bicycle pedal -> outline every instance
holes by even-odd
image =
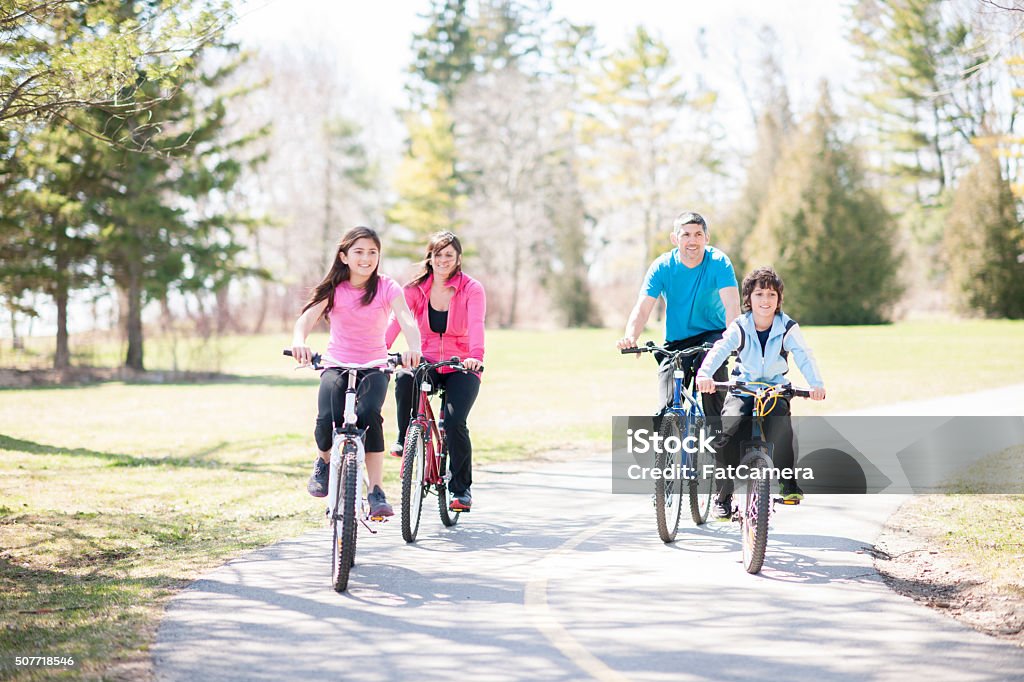
[[[798,499],[792,499],[788,500],[782,497],[774,498],[774,503],[792,506],[799,505],[802,501]]]

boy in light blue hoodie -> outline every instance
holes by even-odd
[[[812,353],[803,337],[798,324],[782,311],[784,285],[778,274],[770,267],[760,267],[746,276],[741,287],[741,302],[743,313],[735,319],[705,358],[697,374],[697,385],[702,392],[709,393],[716,390],[712,376],[733,351],[738,351],[738,362],[732,373],[732,379],[777,385],[787,383],[788,355],[792,353],[798,366],[810,385],[812,400],[825,399],[825,387]],[[724,465],[738,465],[737,435],[749,437],[753,398],[728,394],[722,412],[722,432],[713,445],[723,457]],[[773,445],[775,467],[780,469],[791,468],[795,465],[795,447],[788,399],[780,397],[765,424],[766,436]],[[721,480],[713,509],[714,518],[729,519],[732,508],[732,480]],[[801,500],[804,494],[795,481],[790,478],[782,480],[782,494],[785,499]]]

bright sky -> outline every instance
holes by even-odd
[[[790,83],[790,95],[796,109],[805,111],[815,99],[818,79],[826,75],[833,84],[833,96],[841,102],[841,89],[855,73],[855,64],[843,30],[846,3],[797,0],[629,0],[553,0],[553,14],[580,23],[594,23],[601,44],[618,48],[639,23],[673,46],[681,46],[674,54],[678,61],[697,54],[692,46],[699,28],[704,27],[709,56],[706,68],[711,86],[719,89],[724,118],[746,127],[749,119],[736,74],[739,53],[752,59],[758,27],[771,24],[783,45],[784,64]],[[410,44],[412,33],[423,29],[425,21],[416,15],[429,11],[429,0],[390,0],[386,2],[366,2],[362,0],[239,0],[242,17],[234,34],[253,47],[274,42],[297,45],[310,41],[334,46],[340,63],[354,76],[356,92],[377,99],[382,110],[393,109],[404,104],[405,72],[411,60]]]

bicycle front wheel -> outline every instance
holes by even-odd
[[[680,420],[679,415],[672,413],[663,415],[659,431],[662,445],[655,454],[655,465],[660,472],[672,472],[672,477],[659,476],[655,481],[655,502],[657,525],[659,536],[663,542],[669,543],[675,540],[681,514],[681,489],[682,481],[675,476],[680,464],[680,449],[672,453],[665,445],[667,439],[674,436],[676,444],[681,442]]]
[[[754,451],[743,458],[743,462],[749,466],[750,471],[761,470],[766,477],[748,480],[741,522],[743,564],[747,573],[756,574],[762,569],[767,543],[771,495],[771,480],[767,476],[767,471],[771,466],[771,462],[762,451]]]
[[[704,524],[707,520],[712,500],[712,493],[714,482],[713,472],[715,467],[715,459],[712,453],[701,448],[688,458],[694,469],[688,482],[688,496],[692,520],[698,525]],[[689,435],[694,436],[699,440],[701,432],[705,425],[705,420],[700,417],[688,419]]]
[[[425,449],[423,426],[419,424],[412,424],[406,433],[402,470],[402,496],[401,525],[403,539],[408,543],[415,541],[420,523],[422,504],[425,487],[423,480]]]
[[[440,517],[444,526],[451,527],[457,524],[461,512],[450,510],[448,505],[450,497],[447,485],[451,477],[450,462],[450,458],[447,452],[443,451],[440,456],[439,469],[442,481],[437,485],[438,503]]]
[[[356,507],[356,499],[358,492],[358,478],[357,455],[355,445],[346,445],[342,454],[341,483],[338,488],[339,498],[334,517],[331,522],[333,530],[333,571],[332,580],[334,589],[339,592],[346,591],[351,568],[354,564],[357,530]]]

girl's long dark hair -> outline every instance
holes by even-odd
[[[420,264],[419,270],[406,286],[415,286],[421,284],[433,275],[432,258],[434,253],[443,249],[450,245],[454,248],[459,259],[449,278],[453,277],[461,272],[461,257],[463,250],[458,237],[450,231],[442,231],[433,233],[429,238],[424,259]]]
[[[336,287],[341,283],[349,280],[351,275],[349,266],[341,261],[339,254],[348,252],[355,242],[363,238],[371,239],[380,251],[382,242],[376,231],[371,228],[363,226],[359,226],[349,230],[341,239],[338,244],[331,268],[324,278],[314,289],[309,300],[302,309],[302,313],[327,299],[327,305],[324,310],[322,317],[327,318],[334,305],[334,295]],[[363,306],[369,305],[374,299],[377,292],[379,280],[379,260],[378,265],[371,274],[364,288],[364,293],[360,301]]]

